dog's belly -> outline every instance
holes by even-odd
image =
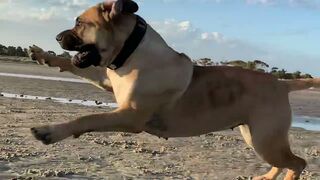
[[[190,112],[186,112],[182,114],[178,114],[176,113],[168,115],[161,115],[155,114],[151,120],[147,122],[145,131],[149,133],[157,136],[166,138],[175,137],[183,137],[198,136],[204,134],[210,133],[211,132],[224,130],[228,129],[232,129],[242,124],[246,124],[240,114],[232,113],[234,114],[225,114],[219,111],[212,110],[211,113],[209,110],[207,113],[194,111]],[[223,114],[225,116],[220,116]]]

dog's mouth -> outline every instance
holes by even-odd
[[[89,45],[84,45],[76,49],[79,51],[72,59],[72,64],[79,68],[86,68],[92,65],[94,66],[98,66],[100,65],[101,57],[100,53],[96,46],[93,44],[87,44]]]
[[[72,58],[72,62],[76,67],[81,68],[86,68],[92,65],[96,66],[100,66],[101,57],[100,53],[96,45],[92,44],[84,44],[84,43],[81,38],[80,38],[71,30],[66,30],[57,35],[56,38],[62,48],[69,51],[78,51],[78,53]]]

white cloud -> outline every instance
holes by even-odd
[[[226,39],[225,38],[221,33],[217,32],[205,32],[201,34],[201,38],[202,40],[213,41],[220,43],[222,43],[226,42]]]
[[[223,34],[219,32],[205,32],[198,28],[194,27],[190,21],[179,21],[172,19],[168,20],[162,21],[152,21],[150,24],[166,40],[168,44],[178,51],[185,53],[194,59],[203,58],[211,58],[216,61],[233,60],[239,59],[248,60],[260,59],[268,63],[272,66],[275,66],[280,68],[284,68],[292,72],[298,70],[316,74],[314,75],[319,75],[317,67],[313,65],[318,63],[318,58],[304,54],[295,53],[278,50],[271,47],[266,47],[266,45],[252,44],[243,40],[227,37]]]
[[[44,0],[29,0],[25,1],[19,0],[0,0],[0,19],[6,20],[17,21],[23,21],[26,19],[45,21],[53,19],[67,19],[71,20],[83,10],[89,6],[94,4],[100,2],[99,0]],[[244,3],[254,5],[254,4],[267,5],[284,5],[292,7],[300,7],[307,8],[320,9],[320,0],[240,0]],[[233,3],[233,0],[159,0],[165,3],[179,2],[184,3],[182,2],[206,3],[222,3],[226,1]],[[142,3],[146,0],[137,0],[138,3]],[[189,24],[181,24],[186,26]]]
[[[252,5],[256,5],[275,6],[296,7],[301,8],[316,9],[320,9],[320,1],[318,0],[236,0],[238,1],[240,1],[246,4]],[[175,3],[179,2],[184,3],[188,2],[201,3],[222,3],[224,2],[233,3],[236,1],[235,0],[159,0],[162,1],[164,3]],[[141,0],[139,1],[143,1],[145,0]]]
[[[84,9],[90,6],[89,0],[55,0],[57,1],[45,0],[41,1],[37,0],[22,1],[18,0],[0,0],[0,19],[5,20],[15,21],[16,22],[28,20],[33,20],[46,21],[54,19],[68,19],[77,15],[79,11]]]
[[[225,37],[222,33],[216,32],[205,32],[198,28],[194,27],[190,21],[179,21],[172,19],[168,20],[162,21],[152,21],[150,24],[164,37],[168,44],[172,46],[176,49],[181,52],[185,52],[193,58],[210,57],[219,60],[236,59],[241,58],[252,59],[260,57],[265,56],[265,52],[257,47],[243,41],[235,39]]]
[[[70,9],[75,8],[83,8],[88,7],[91,3],[87,0],[59,0],[57,4],[56,2],[56,6],[65,7],[72,8]],[[50,2],[52,1],[47,1]]]
[[[182,31],[186,31],[190,30],[191,26],[191,25],[190,21],[183,21],[179,23],[178,24],[179,30]]]
[[[244,0],[249,4],[254,4],[271,5],[278,5],[292,7],[304,8],[313,9],[320,9],[320,1],[318,0]]]
[[[313,9],[318,9],[319,11],[320,7],[320,1],[318,0],[288,0],[290,5],[294,7],[301,7]]]

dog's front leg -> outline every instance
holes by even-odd
[[[40,64],[43,65],[47,64],[50,67],[56,67],[60,68],[60,72],[68,71],[75,75],[79,76],[87,80],[96,86],[102,89],[109,91],[113,91],[110,81],[107,76],[107,70],[106,68],[90,66],[90,67],[84,69],[78,68],[73,65],[71,61],[71,59],[60,57],[52,55],[47,52],[43,51],[40,47],[34,45],[30,47],[29,52],[29,56]]]
[[[71,136],[78,137],[83,134],[87,132],[120,132],[139,133],[143,131],[144,123],[143,123],[147,118],[146,113],[141,113],[131,110],[123,110],[119,109],[112,112],[107,113],[90,115],[79,118],[76,120],[66,123],[51,125],[43,126],[35,128],[31,128],[32,133],[35,137],[37,139],[41,141],[45,144],[52,144],[62,140]]]
[[[29,56],[39,64],[44,65],[46,64],[51,67],[59,67],[61,72],[66,71],[67,71],[71,72],[73,67],[72,66],[71,59],[60,57],[56,56],[42,50],[40,47],[34,45],[30,47],[29,48]]]

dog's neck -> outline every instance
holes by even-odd
[[[112,23],[112,32],[114,37],[118,37],[113,39],[112,46],[108,46],[111,44],[106,44],[107,49],[100,49],[100,53],[104,58],[101,63],[101,66],[107,67],[112,70],[116,70],[123,66],[126,61],[127,61],[129,57],[134,51],[140,43],[145,32],[141,34],[137,35],[141,37],[137,39],[136,38],[132,38],[132,36],[137,36],[134,34],[138,34],[134,31],[137,29],[137,25],[141,24],[141,19],[139,24],[138,17],[137,19],[136,15],[128,14],[124,14],[117,18],[117,20]],[[135,44],[135,46],[128,46],[128,43]],[[145,22],[145,30],[146,32],[147,26],[147,25]]]
[[[146,33],[147,29],[147,24],[144,19],[137,15],[136,16],[136,22],[134,27],[131,33],[128,37],[124,43],[124,44],[120,51],[117,55],[112,61],[110,65],[108,65],[108,68],[114,70],[115,70],[122,67],[126,61],[137,48],[140,44]]]
[[[141,72],[145,70],[149,72],[161,68],[172,68],[175,66],[183,72],[183,69],[192,69],[192,64],[190,58],[189,58],[183,54],[177,52],[167,44],[160,34],[155,31],[150,25],[147,25],[147,29],[146,33],[144,37],[137,48],[126,61],[124,65],[120,68],[115,71],[109,69],[110,73],[114,73],[121,76],[129,73],[137,69]],[[123,21],[118,21],[115,28],[117,35],[114,37],[117,37],[113,52],[110,56],[102,56],[113,60],[121,50],[122,46],[133,30],[136,23],[135,16],[129,15],[121,17]],[[104,67],[108,66],[105,63]],[[185,75],[188,76],[188,74]]]

